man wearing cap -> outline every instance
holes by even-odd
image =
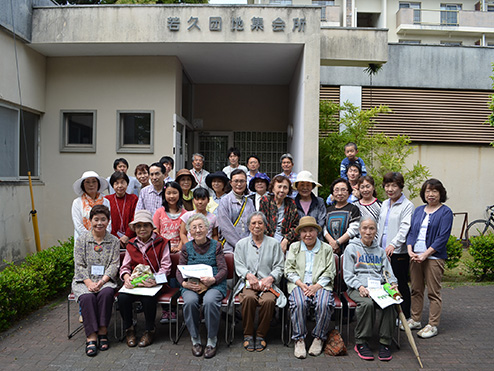
[[[283,172],[277,175],[282,175],[288,178],[292,184],[296,181],[297,175],[298,174],[292,171],[294,165],[293,161],[293,157],[290,153],[286,153],[281,156],[280,161]],[[298,194],[295,190],[289,197],[293,198]]]
[[[193,168],[190,171],[197,183],[197,186],[192,189],[192,191],[199,187],[206,188],[207,190],[206,178],[209,173],[207,170],[203,169],[205,159],[204,155],[195,152],[192,156],[192,164]]]
[[[151,185],[147,186],[142,189],[140,193],[138,202],[136,206],[136,212],[140,210],[146,210],[150,211],[153,216],[157,209],[161,207],[163,202],[162,197],[162,193],[164,188],[166,171],[163,165],[159,162],[154,162],[149,168],[149,170]]]
[[[316,324],[312,332],[313,341],[309,351],[309,355],[316,356],[321,354],[323,346],[328,334],[332,313],[334,309],[334,299],[332,293],[336,271],[335,262],[332,249],[330,245],[319,240],[316,236],[323,230],[312,216],[304,216],[295,231],[300,235],[300,240],[291,244],[286,257],[285,268],[285,275],[288,281],[287,288],[289,295],[289,305],[291,314],[292,330],[292,338],[295,342],[294,355],[298,358],[306,358],[305,338],[307,334],[306,320],[309,307],[315,307]]]
[[[322,185],[315,181],[313,175],[308,171],[304,170],[297,174],[296,180],[293,185],[293,187],[298,193],[294,199],[296,204],[299,215],[301,218],[305,216],[310,216],[314,217],[318,225],[322,228],[324,228],[326,216],[326,207],[324,201],[321,197],[317,197],[313,192],[313,189]],[[322,233],[321,233],[319,238],[323,239]]]

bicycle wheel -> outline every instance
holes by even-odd
[[[475,220],[468,225],[466,232],[466,238],[469,245],[469,239],[476,236],[483,235],[487,233],[494,233],[494,229],[492,225],[488,220],[477,219],[479,220]]]

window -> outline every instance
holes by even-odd
[[[96,111],[61,111],[61,131],[60,152],[96,152]]]
[[[462,5],[460,4],[441,4],[440,8],[441,10],[441,23],[442,25],[451,26],[458,26],[458,11],[462,10]]]
[[[401,44],[413,44],[418,45],[416,44],[421,44],[421,41],[419,40],[408,40],[400,39],[399,42]]]
[[[414,24],[420,24],[421,22],[421,3],[417,2],[400,2],[399,4],[399,8],[409,8],[414,9]]]
[[[118,133],[117,152],[122,153],[153,153],[153,137],[154,111],[143,111],[139,112],[131,111],[118,111]]]
[[[321,21],[325,21],[327,20],[326,11],[326,7],[329,6],[334,6],[334,0],[328,1],[330,0],[315,0],[311,3],[313,3],[313,5],[317,5],[321,6]]]
[[[4,105],[0,105],[0,130],[3,139],[0,144],[0,159],[0,178],[10,180],[19,180],[26,176],[29,168],[32,176],[39,176],[39,115],[27,111]],[[23,120],[23,125],[20,124]]]
[[[449,46],[462,46],[462,41],[440,41],[441,46],[442,45]]]

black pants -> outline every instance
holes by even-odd
[[[146,330],[150,331],[154,330],[155,326],[155,321],[157,309],[157,303],[158,295],[152,296],[144,296],[121,293],[118,296],[118,304],[124,325],[124,329],[128,329],[132,326],[133,322],[132,304],[136,301],[140,301],[142,303],[144,316],[145,316],[145,324]]]
[[[406,319],[410,318],[411,298],[410,290],[408,285],[409,271],[409,259],[410,259],[408,254],[393,254],[391,257],[391,263],[394,274],[398,281],[398,289],[401,294],[403,299],[403,303],[401,303],[401,307]]]

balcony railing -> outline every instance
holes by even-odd
[[[494,12],[471,11],[457,10],[418,9],[402,8],[396,14],[397,28],[412,28],[417,29],[417,26],[423,26],[429,29],[432,27],[440,27],[477,28],[489,28],[494,33]]]

